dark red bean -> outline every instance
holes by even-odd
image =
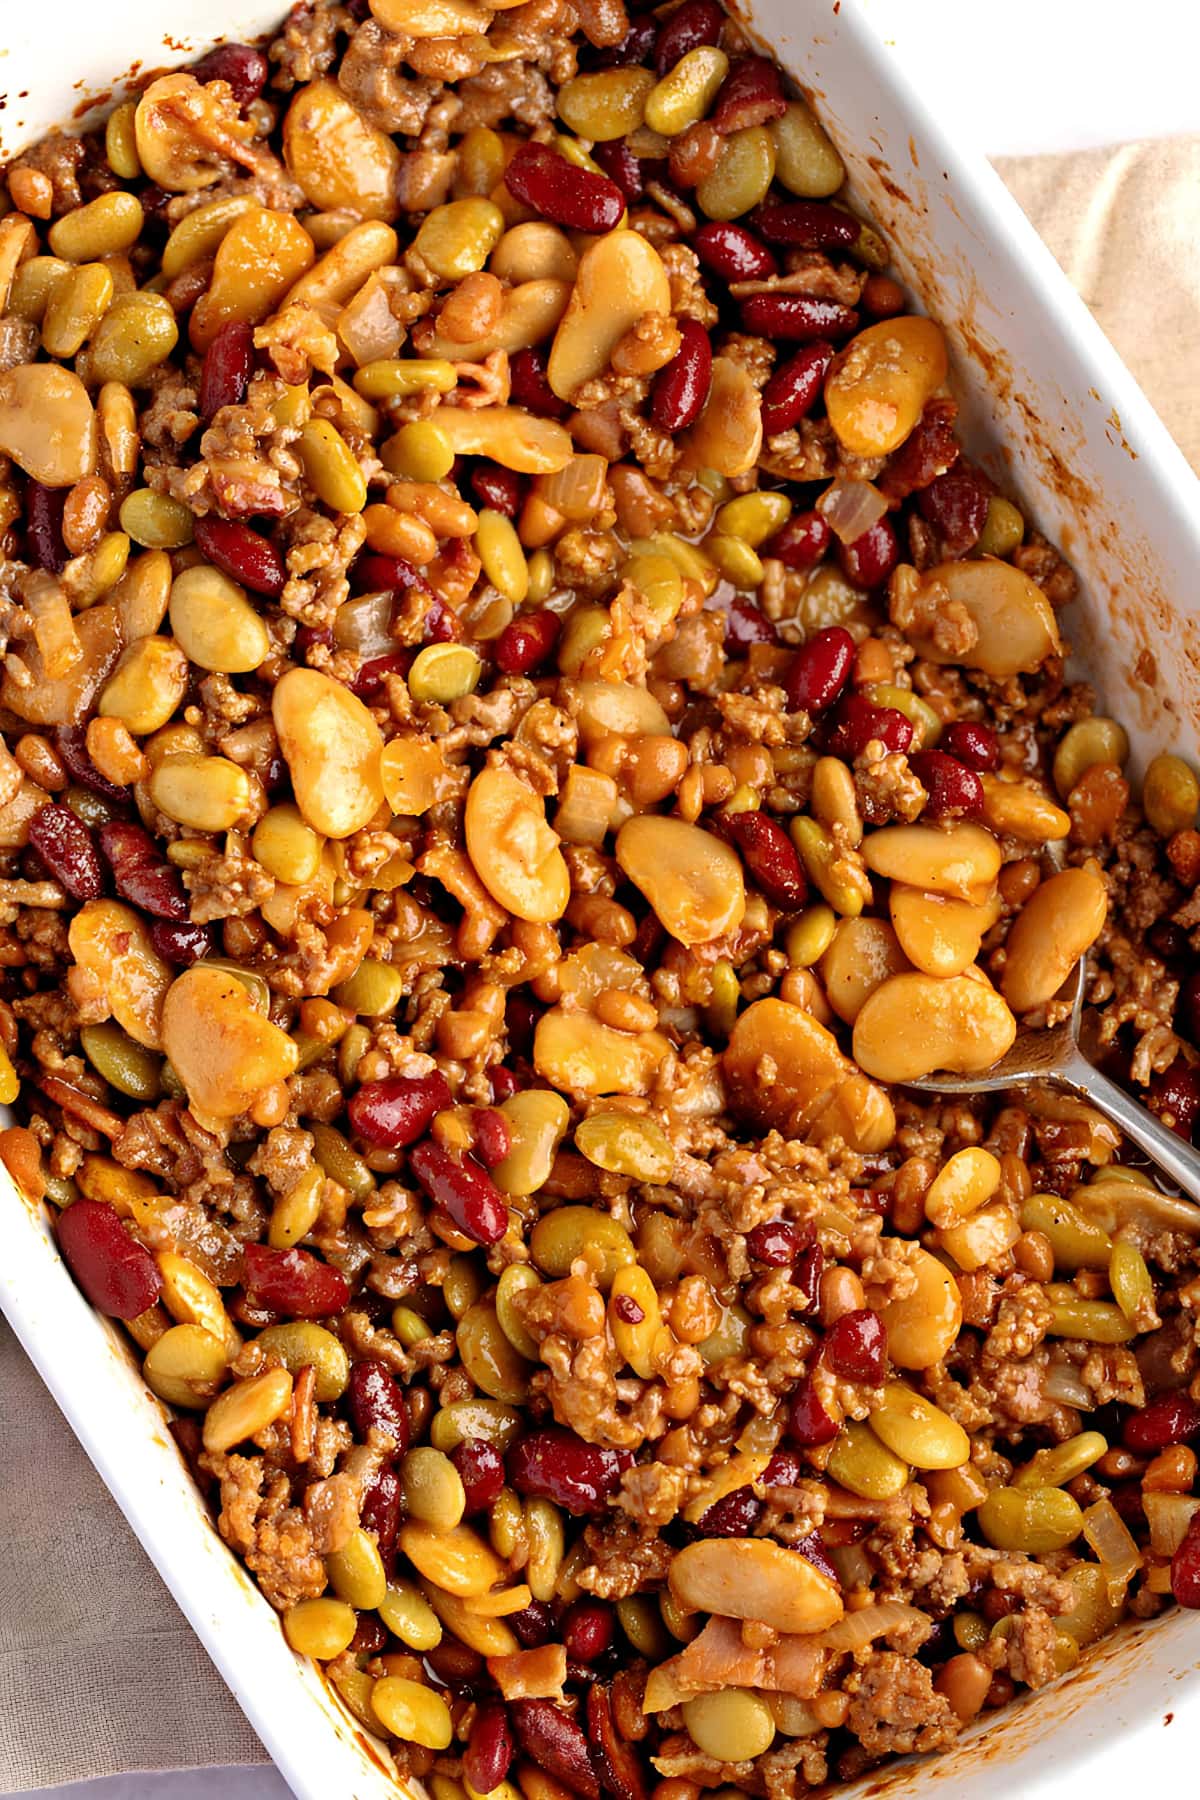
[[[511,1068],[502,1066],[491,1069],[489,1073],[493,1101],[498,1104],[509,1098],[519,1090],[521,1084],[517,1072]]]
[[[712,373],[712,349],[708,331],[696,320],[680,316],[678,323],[682,340],[676,358],[655,376],[651,397],[650,414],[653,424],[665,432],[677,432],[691,424],[699,414],[708,395]]]
[[[386,1364],[376,1359],[365,1359],[352,1364],[347,1391],[347,1404],[356,1437],[365,1444],[372,1428],[382,1432],[394,1440],[396,1457],[405,1455],[411,1436],[409,1416],[400,1387]]]
[[[818,1242],[804,1248],[797,1259],[792,1276],[792,1285],[803,1297],[806,1310],[814,1310],[818,1304],[820,1283],[825,1265],[824,1251]]]
[[[624,138],[594,144],[592,152],[593,158],[609,178],[614,182],[628,202],[634,202],[643,196],[645,184],[642,165]]]
[[[805,1229],[792,1221],[778,1219],[761,1222],[746,1235],[747,1250],[752,1258],[774,1268],[791,1266],[805,1245]]]
[[[210,928],[204,924],[188,923],[172,923],[158,919],[152,919],[149,928],[151,941],[156,952],[167,962],[186,967],[213,953],[215,942]]]
[[[913,739],[913,726],[904,714],[893,708],[876,705],[860,694],[848,694],[840,701],[834,726],[827,745],[828,753],[849,760],[861,753],[872,739],[881,741],[887,750],[894,753],[905,753],[910,749]]]
[[[350,684],[352,690],[358,697],[366,699],[378,694],[384,686],[386,676],[390,674],[403,674],[411,664],[412,652],[398,651],[368,659],[359,669]]]
[[[876,319],[896,316],[905,310],[906,298],[903,288],[889,277],[873,272],[864,283],[860,298],[862,309],[871,317]]]
[[[621,1475],[633,1462],[632,1454],[589,1443],[563,1427],[546,1427],[519,1437],[506,1456],[509,1483],[520,1493],[549,1499],[575,1516],[599,1511],[619,1486]]]
[[[30,479],[26,485],[25,504],[26,546],[29,560],[39,568],[52,574],[60,574],[68,559],[68,553],[62,535],[62,524],[67,492],[65,488],[52,489]]]
[[[960,460],[949,472],[939,475],[917,494],[917,507],[922,516],[938,530],[947,553],[960,557],[977,543],[987,518],[989,499],[988,486],[974,469]]]
[[[471,465],[468,481],[475,498],[480,504],[511,518],[516,516],[525,495],[526,484],[520,475],[493,462],[480,460]]]
[[[101,826],[99,834],[100,848],[111,869],[118,894],[157,919],[180,923],[189,920],[189,904],[178,870],[166,861],[155,841],[142,826],[126,821],[112,820]]]
[[[105,886],[104,870],[92,831],[66,806],[52,802],[34,814],[29,827],[29,841],[49,873],[72,898],[83,901],[99,898]]]
[[[698,1520],[697,1530],[704,1537],[749,1537],[760,1522],[765,1511],[765,1503],[755,1495],[751,1487],[747,1486],[732,1491],[713,1503]]]
[[[914,752],[910,757],[910,766],[928,793],[929,798],[924,809],[924,817],[931,819],[979,817],[982,813],[984,801],[983,787],[978,773],[939,749]]]
[[[747,649],[754,644],[774,644],[778,641],[775,626],[758,607],[744,597],[738,596],[731,601],[726,618],[725,644],[728,651],[736,652]]]
[[[1191,1068],[1179,1059],[1166,1072],[1155,1077],[1146,1095],[1146,1105],[1181,1138],[1190,1139],[1200,1113],[1200,1069]]]
[[[831,529],[822,515],[814,510],[795,513],[764,547],[763,555],[782,561],[786,567],[798,570],[814,567],[821,561],[829,547],[832,537]]]
[[[280,549],[268,538],[239,521],[227,520],[210,515],[195,520],[194,533],[196,545],[207,560],[246,588],[271,598],[279,598],[287,579],[286,567]]]
[[[533,1762],[585,1800],[600,1800],[600,1788],[590,1757],[587,1740],[579,1726],[549,1699],[522,1699],[513,1702],[510,1709],[512,1724],[522,1749]]]
[[[551,1608],[547,1603],[532,1601],[528,1606],[515,1613],[507,1615],[508,1621],[523,1648],[536,1648],[551,1642],[555,1635],[555,1622]]]
[[[364,1084],[351,1096],[346,1108],[353,1130],[368,1143],[386,1149],[404,1148],[414,1143],[425,1134],[436,1114],[452,1104],[450,1090],[445,1077],[439,1070],[422,1076],[394,1076]]]
[[[233,322],[222,327],[204,352],[198,387],[198,411],[203,422],[209,422],[223,406],[243,404],[255,365],[253,327],[247,323]]]
[[[447,1213],[459,1230],[480,1244],[489,1245],[498,1241],[507,1230],[508,1214],[504,1199],[483,1167],[469,1158],[458,1158],[431,1139],[415,1145],[410,1157],[411,1169],[433,1202]]]
[[[753,226],[767,242],[791,248],[822,250],[847,247],[856,242],[861,229],[857,221],[836,207],[825,202],[813,200],[796,200],[760,206],[753,215]]]
[[[434,1681],[450,1690],[454,1697],[464,1700],[474,1699],[472,1684],[484,1675],[484,1659],[479,1653],[454,1638],[444,1637],[440,1643],[425,1654],[426,1666]]]
[[[796,1486],[806,1475],[805,1467],[798,1453],[787,1449],[775,1451],[760,1478],[763,1486],[787,1488]]]
[[[1000,767],[999,743],[995,732],[990,726],[966,720],[957,720],[945,726],[941,738],[941,748],[969,768],[981,772],[992,772]]]
[[[269,67],[267,59],[258,49],[244,43],[231,43],[217,46],[194,64],[191,73],[202,83],[219,80],[229,83],[234,101],[243,109],[259,96],[268,79]]]
[[[959,455],[959,446],[953,432],[958,403],[950,399],[936,399],[927,403],[920,419],[907,439],[893,454],[878,480],[881,491],[891,500],[899,501],[928,486],[930,482],[953,466]]]
[[[817,1396],[811,1375],[805,1378],[793,1397],[789,1411],[788,1432],[792,1440],[803,1448],[813,1447],[830,1442],[838,1435],[839,1423],[828,1413]]]
[[[485,1439],[466,1439],[450,1451],[450,1458],[461,1479],[465,1495],[465,1515],[470,1516],[489,1509],[503,1488],[505,1476],[503,1457],[494,1445]]]
[[[416,591],[431,595],[433,591],[425,577],[415,568],[400,557],[374,552],[364,552],[357,557],[351,573],[352,582],[357,592],[375,592],[386,591],[397,592]]]
[[[641,1323],[646,1316],[643,1308],[627,1293],[612,1298],[611,1305],[616,1317],[626,1324],[633,1325]]]
[[[822,1358],[834,1373],[846,1379],[877,1386],[884,1379],[887,1361],[887,1332],[880,1315],[864,1307],[845,1313],[828,1328],[823,1343]]]
[[[472,1119],[475,1152],[488,1169],[494,1168],[509,1155],[512,1147],[511,1131],[505,1115],[493,1108],[481,1107],[473,1110]]]
[[[547,219],[571,229],[602,233],[615,228],[625,209],[625,199],[619,187],[608,177],[577,166],[542,144],[527,140],[521,146],[507,167],[504,180],[513,196]]]
[[[388,1632],[379,1619],[373,1615],[360,1613],[354,1635],[349,1648],[351,1654],[357,1656],[373,1656],[382,1652],[388,1641]]]
[[[1195,1045],[1200,1045],[1200,973],[1192,973],[1185,978],[1181,985],[1176,1007],[1176,1027]],[[1174,950],[1166,947],[1160,949],[1159,944],[1164,942],[1163,933],[1151,943],[1157,955],[1181,957],[1187,954],[1186,936],[1179,927],[1171,926],[1172,930],[1179,933],[1184,940],[1182,947]]]
[[[496,640],[494,648],[495,662],[504,673],[515,676],[529,674],[551,655],[561,631],[561,620],[555,613],[543,610],[520,615],[509,623]]]
[[[1126,1418],[1122,1430],[1122,1442],[1126,1448],[1139,1454],[1154,1454],[1165,1448],[1185,1442],[1200,1431],[1200,1407],[1192,1401],[1185,1390],[1160,1394]]]
[[[343,1311],[351,1296],[351,1284],[342,1272],[308,1252],[298,1249],[280,1250],[256,1243],[246,1243],[244,1247],[243,1285],[252,1303],[264,1305],[286,1317],[315,1319],[334,1315]]]
[[[767,57],[752,55],[735,62],[718,92],[710,117],[712,125],[719,133],[726,134],[765,123],[786,113],[787,105],[777,65]]]
[[[834,355],[833,345],[816,342],[805,346],[773,373],[763,389],[761,413],[764,435],[769,438],[791,429],[810,412],[823,391],[824,379]]]
[[[634,19],[620,45],[603,47],[587,59],[595,69],[634,66],[645,63],[653,52],[658,32],[658,24],[653,15],[646,13]]]
[[[792,1547],[802,1555],[828,1578],[836,1586],[840,1587],[840,1577],[836,1566],[831,1559],[819,1534],[815,1532],[807,1537],[796,1541]]]
[[[449,642],[461,640],[464,634],[462,625],[457,613],[439,596],[435,596],[423,620],[425,638],[426,642]]]
[[[724,822],[725,833],[737,846],[753,879],[769,903],[782,909],[794,910],[803,905],[808,893],[808,884],[795,847],[787,832],[778,821],[758,810],[748,810],[728,815]]]
[[[859,587],[869,590],[876,589],[886,581],[900,560],[900,549],[895,530],[889,517],[885,515],[849,544],[837,541],[835,553],[839,564],[848,581]]]
[[[718,45],[725,14],[715,0],[684,0],[684,4],[674,13],[659,32],[655,54],[655,69],[660,78],[678,63],[685,54],[702,46]]]
[[[360,1521],[363,1527],[374,1534],[389,1578],[394,1569],[398,1531],[403,1507],[403,1490],[398,1473],[392,1465],[386,1464],[378,1470],[367,1488],[360,1509]]]
[[[569,1656],[588,1664],[601,1656],[611,1643],[615,1632],[615,1619],[611,1607],[595,1599],[582,1597],[569,1605],[562,1622],[563,1641]]]
[[[59,727],[56,740],[58,755],[77,784],[122,807],[128,803],[129,796],[126,790],[108,780],[95,766],[86,748],[86,733],[83,727]]]
[[[516,1751],[504,1704],[496,1700],[486,1700],[477,1705],[463,1759],[463,1774],[471,1789],[477,1794],[486,1796],[494,1791],[507,1776]]]
[[[818,631],[799,649],[788,670],[784,682],[789,710],[807,712],[815,716],[829,709],[840,697],[850,677],[856,653],[855,641],[843,626],[831,626]]]
[[[741,302],[741,318],[747,332],[773,339],[809,342],[826,339],[836,341],[849,337],[858,327],[860,315],[854,310],[838,302],[814,296],[773,293],[761,293],[748,296]]]
[[[57,1233],[61,1251],[78,1285],[95,1308],[110,1317],[134,1319],[155,1303],[162,1285],[158,1267],[151,1253],[127,1232],[115,1208],[105,1202],[79,1198],[58,1216]]]
[[[728,282],[767,279],[778,273],[778,263],[772,252],[748,229],[739,223],[714,221],[704,225],[691,241],[702,265]]]
[[[1171,1592],[1178,1604],[1190,1609],[1200,1608],[1200,1519],[1194,1516],[1182,1541],[1172,1557],[1171,1570]]]
[[[547,374],[547,361],[545,353],[540,348],[526,348],[513,354],[509,361],[510,395],[513,403],[539,416],[558,418],[564,417],[570,408],[551,389]]]

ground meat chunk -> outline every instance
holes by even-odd
[[[848,1728],[860,1741],[865,1751],[873,1756],[931,1751],[949,1746],[962,1726],[946,1699],[934,1690],[930,1671],[911,1658],[890,1651],[876,1652],[863,1670],[847,1677],[844,1690],[852,1695],[847,1721]]]
[[[660,1535],[642,1532],[631,1519],[620,1516],[603,1525],[588,1525],[583,1536],[593,1559],[578,1574],[579,1586],[601,1599],[618,1600],[644,1589],[653,1589],[665,1581],[675,1551]]]
[[[275,891],[275,879],[249,854],[244,837],[235,832],[229,832],[222,850],[215,847],[194,867],[184,872],[184,883],[189,891],[192,919],[199,923],[235,916],[243,916],[254,911]]]
[[[1005,1665],[1012,1678],[1030,1688],[1039,1688],[1054,1680],[1059,1672],[1055,1656],[1057,1629],[1051,1617],[1041,1608],[1035,1606],[1010,1616],[1009,1635],[999,1640],[1006,1652]]]
[[[277,65],[272,81],[273,86],[285,92],[327,73],[336,59],[339,33],[352,31],[354,27],[353,15],[348,8],[321,0],[314,4],[293,6],[282,32],[269,47],[269,59]]]
[[[338,71],[338,83],[367,121],[381,131],[412,137],[420,136],[431,106],[443,91],[440,83],[424,78],[408,79],[400,72],[405,65],[408,40],[390,33],[372,19],[366,19],[354,32]]]
[[[304,1514],[291,1503],[289,1479],[279,1470],[268,1471],[262,1457],[219,1454],[203,1454],[200,1466],[220,1482],[219,1530],[224,1540],[244,1558],[270,1603],[282,1612],[301,1599],[319,1596],[328,1585],[325,1567]]]

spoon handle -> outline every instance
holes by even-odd
[[[1059,1072],[1059,1080],[1074,1093],[1101,1112],[1134,1143],[1191,1199],[1200,1203],[1200,1152],[1162,1123],[1145,1107],[1079,1054]]]

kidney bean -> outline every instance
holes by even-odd
[[[452,1104],[451,1093],[445,1077],[439,1070],[422,1076],[393,1076],[364,1084],[351,1096],[346,1107],[353,1130],[368,1143],[386,1149],[404,1148],[416,1142],[428,1129],[435,1115]]]
[[[748,1537],[760,1522],[765,1511],[764,1502],[755,1495],[751,1487],[745,1486],[726,1494],[707,1508],[699,1520],[697,1528],[700,1535],[708,1537]]]
[[[342,1272],[308,1252],[296,1248],[280,1250],[256,1243],[245,1243],[244,1248],[243,1285],[252,1303],[266,1305],[285,1317],[315,1319],[329,1316],[343,1311],[351,1295],[351,1284]]]
[[[551,655],[561,630],[561,621],[557,614],[543,610],[519,615],[503,630],[495,642],[494,657],[499,668],[508,675],[528,675]]]
[[[787,1449],[780,1449],[773,1454],[760,1478],[762,1485],[770,1487],[795,1487],[805,1475],[804,1465],[798,1453]]]
[[[237,105],[243,109],[260,96],[269,74],[269,64],[262,52],[252,46],[241,43],[230,43],[217,46],[194,64],[191,73],[202,83],[219,80],[227,82]]]
[[[611,1644],[615,1630],[614,1614],[608,1605],[588,1597],[580,1597],[569,1606],[562,1620],[562,1636],[568,1655],[584,1663],[589,1663],[597,1659]]]
[[[378,694],[383,688],[386,675],[394,673],[404,674],[411,663],[413,653],[409,651],[398,651],[367,659],[350,682],[351,689],[358,697],[366,699]]]
[[[742,323],[747,332],[773,339],[808,342],[827,339],[837,341],[848,337],[858,328],[859,316],[855,310],[835,301],[811,295],[772,293],[760,293],[747,296],[741,303]]]
[[[352,582],[357,592],[393,591],[398,592],[415,591],[432,596],[433,591],[425,577],[415,568],[400,557],[376,552],[363,552],[356,558],[351,574]]]
[[[492,1443],[483,1439],[466,1439],[450,1451],[450,1458],[462,1481],[466,1498],[465,1511],[467,1516],[487,1510],[494,1503],[504,1484],[504,1463],[500,1453]]]
[[[472,1790],[479,1795],[488,1796],[504,1781],[510,1769],[515,1752],[515,1747],[504,1704],[496,1700],[484,1700],[477,1705],[466,1749],[463,1754],[463,1773]]]
[[[860,231],[859,223],[835,206],[816,200],[797,200],[760,206],[753,215],[754,228],[770,243],[795,248],[822,250],[847,247],[857,241]]]
[[[820,1282],[825,1264],[824,1251],[818,1242],[804,1248],[797,1259],[792,1276],[792,1284],[802,1296],[807,1310],[814,1310],[818,1304]]]
[[[712,346],[707,331],[697,320],[681,317],[678,321],[682,341],[677,356],[656,375],[651,395],[650,416],[654,425],[663,432],[677,432],[689,425],[698,417],[708,396],[712,372]]]
[[[746,1237],[747,1250],[752,1258],[773,1267],[788,1267],[794,1262],[805,1242],[804,1228],[794,1222],[782,1219],[761,1222],[752,1228]]]
[[[619,1727],[609,1687],[596,1683],[587,1688],[586,1717],[594,1764],[602,1790],[612,1800],[648,1800],[648,1791],[639,1754]]]
[[[502,1066],[490,1069],[489,1074],[493,1101],[498,1105],[519,1091],[521,1085],[517,1072],[510,1067]]]
[[[983,786],[977,773],[943,751],[937,749],[912,752],[909,765],[929,794],[923,815],[930,819],[979,817],[982,812],[984,800]]]
[[[194,534],[196,545],[207,560],[246,588],[271,598],[279,598],[287,578],[286,566],[279,548],[268,538],[239,521],[221,519],[211,515],[195,519]]]
[[[379,1619],[372,1614],[359,1614],[354,1636],[349,1647],[350,1653],[356,1656],[373,1656],[382,1652],[388,1641],[388,1632]]]
[[[756,809],[727,815],[724,821],[724,831],[738,848],[754,881],[771,905],[793,911],[803,905],[808,893],[808,885],[796,850],[785,829],[776,820]]]
[[[566,228],[598,233],[614,229],[625,210],[625,200],[620,188],[610,178],[576,166],[542,144],[530,140],[523,143],[507,167],[504,180],[512,194],[542,216]]]
[[[792,428],[811,411],[822,392],[825,376],[834,355],[833,345],[815,341],[805,346],[773,373],[763,389],[761,413],[764,435],[769,438]]]
[[[778,273],[778,263],[772,252],[749,229],[738,223],[713,221],[703,225],[691,241],[703,267],[729,282],[767,279]]]
[[[67,492],[65,488],[51,489],[31,479],[26,483],[25,504],[25,521],[26,543],[29,560],[41,569],[52,574],[60,573],[69,558],[61,532]]]
[[[512,1145],[512,1138],[508,1122],[504,1114],[491,1107],[479,1107],[472,1110],[472,1120],[475,1153],[488,1169],[494,1168],[509,1155]]]
[[[742,597],[736,597],[731,601],[726,617],[725,645],[727,650],[735,652],[747,649],[753,644],[776,644],[777,635],[774,625],[756,605]]]
[[[961,556],[978,541],[987,517],[989,496],[988,488],[976,471],[960,459],[950,471],[939,475],[917,494],[917,507],[922,516],[938,530],[948,553],[953,556]]]
[[[910,749],[913,739],[912,723],[897,709],[876,705],[858,693],[845,696],[839,705],[834,727],[827,744],[828,753],[851,760],[863,750],[871,740],[880,740],[889,752],[904,753]]]
[[[127,805],[129,798],[126,789],[111,782],[95,767],[86,748],[86,733],[83,727],[65,726],[58,729],[56,744],[60,758],[75,781],[103,798],[120,806]]]
[[[478,460],[470,467],[468,481],[477,502],[510,518],[516,517],[525,495],[526,484],[519,474],[490,461]]]
[[[518,1699],[510,1707],[513,1728],[524,1753],[552,1777],[563,1783],[584,1800],[600,1800],[600,1786],[590,1758],[587,1740],[579,1726],[549,1699]]]
[[[814,510],[794,514],[764,547],[763,555],[780,560],[786,567],[801,570],[813,567],[822,560],[832,539],[832,530],[822,515]]]
[[[104,870],[92,831],[66,806],[52,802],[34,814],[29,827],[29,841],[50,874],[72,898],[82,901],[98,898],[104,892],[105,882]]]
[[[838,1435],[839,1423],[828,1413],[817,1396],[812,1377],[808,1376],[803,1381],[794,1394],[789,1411],[788,1433],[792,1440],[804,1448],[817,1446],[830,1442]]]
[[[198,411],[203,422],[209,422],[223,406],[243,404],[255,365],[255,355],[252,326],[244,322],[234,321],[222,327],[205,350],[198,385]]]
[[[410,1439],[410,1419],[400,1387],[386,1364],[377,1359],[365,1359],[352,1364],[347,1391],[347,1405],[356,1436],[365,1443],[372,1428],[385,1433],[394,1441],[396,1457],[406,1454]]]
[[[164,920],[152,919],[149,926],[150,939],[156,952],[167,962],[186,967],[212,953],[216,946],[210,927],[194,923],[170,923]]]
[[[817,715],[827,710],[838,700],[849,680],[856,653],[855,641],[843,626],[829,626],[815,633],[797,652],[785,676],[784,683],[789,710],[806,712]]]
[[[509,1216],[504,1200],[482,1165],[469,1158],[458,1158],[431,1139],[415,1145],[410,1158],[411,1169],[433,1202],[447,1213],[459,1230],[480,1244],[489,1245],[504,1237]]]
[[[1170,1578],[1172,1594],[1178,1604],[1190,1609],[1200,1608],[1200,1522],[1193,1516],[1182,1541],[1172,1557]]]
[[[764,124],[786,113],[787,105],[777,66],[768,58],[752,54],[735,62],[718,92],[710,117],[717,132],[727,134],[750,127]],[[857,239],[858,231],[856,226],[853,236]]]
[[[1146,941],[1155,955],[1169,964],[1187,959],[1189,949],[1187,933],[1172,921],[1164,918],[1156,921],[1147,932]],[[1177,1015],[1181,1020],[1187,1018],[1191,1010],[1191,1002],[1185,1002],[1184,991],[1190,984],[1190,980],[1184,984],[1177,1006]],[[1181,1026],[1182,1034],[1194,1039],[1196,1034],[1192,1026]],[[1200,1023],[1200,1013],[1196,1018]]]
[[[521,1436],[508,1451],[506,1460],[509,1482],[519,1493],[547,1498],[575,1516],[600,1510],[619,1484],[622,1473],[633,1463],[632,1453],[591,1444],[562,1427],[545,1427]]]
[[[951,468],[957,460],[960,452],[953,428],[957,413],[957,403],[949,399],[934,399],[926,404],[920,419],[907,439],[893,454],[878,480],[879,489],[891,500],[900,500],[928,486],[931,481]]]
[[[162,855],[155,841],[142,826],[127,821],[111,820],[101,826],[99,834],[100,848],[111,869],[118,894],[155,918],[179,923],[188,921],[189,906],[179,873]]]
[[[658,33],[658,25],[653,15],[647,13],[634,18],[622,43],[590,52],[587,59],[591,67],[598,69],[633,66],[645,63],[653,51]]]
[[[551,1642],[555,1635],[555,1623],[551,1608],[547,1603],[532,1601],[529,1605],[517,1612],[506,1616],[523,1648],[537,1648]]]
[[[996,733],[990,726],[966,720],[957,720],[945,726],[941,736],[941,746],[944,751],[972,770],[983,772],[994,772],[1000,765],[1000,750]]]
[[[883,1381],[887,1362],[887,1332],[880,1315],[864,1308],[846,1312],[831,1325],[825,1335],[822,1350],[822,1358],[834,1373],[846,1379],[877,1386]]]
[[[108,1316],[129,1320],[146,1311],[156,1301],[162,1285],[158,1267],[151,1253],[127,1232],[115,1208],[106,1202],[80,1198],[58,1215],[57,1232],[60,1249],[78,1285],[94,1308]]]
[[[718,44],[724,19],[723,9],[713,0],[684,0],[684,4],[674,13],[659,32],[655,52],[655,69],[660,78],[678,63],[685,54],[702,46],[714,46]]]
[[[824,1574],[827,1578],[840,1588],[840,1577],[836,1566],[829,1555],[819,1533],[815,1532],[804,1538],[796,1541],[792,1547]]]
[[[509,364],[511,402],[539,416],[558,418],[564,417],[570,408],[550,388],[547,373],[547,360],[544,352],[537,348],[528,348],[513,353]]]
[[[389,1577],[394,1572],[398,1531],[403,1507],[403,1491],[399,1475],[393,1465],[385,1464],[378,1471],[365,1491],[360,1509],[360,1521],[363,1527],[375,1535],[382,1560]]]
[[[877,273],[872,273],[867,278],[861,291],[860,302],[863,310],[871,317],[876,319],[897,316],[905,310],[906,298],[903,288],[891,278]]]
[[[1168,1447],[1182,1443],[1200,1432],[1200,1407],[1192,1401],[1184,1389],[1160,1394],[1125,1419],[1122,1430],[1122,1442],[1126,1448],[1140,1454],[1153,1454]]]
[[[885,582],[900,561],[900,549],[895,530],[888,515],[884,515],[856,539],[849,543],[836,542],[835,553],[839,564],[848,581],[867,590],[876,589]]]
[[[643,197],[645,185],[642,164],[624,139],[615,139],[593,145],[592,156],[604,172],[617,186],[628,203]]]
[[[1180,1136],[1189,1140],[1200,1113],[1200,1072],[1177,1060],[1166,1072],[1155,1077],[1146,1095],[1146,1105]]]

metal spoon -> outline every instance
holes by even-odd
[[[940,1095],[972,1094],[1046,1083],[1064,1090],[1095,1108],[1146,1154],[1163,1174],[1194,1200],[1200,1201],[1200,1153],[1163,1124],[1149,1110],[1099,1070],[1087,1059],[1079,1045],[1086,961],[1082,958],[1058,996],[1072,999],[1070,1015],[1052,1028],[1020,1030],[1009,1052],[989,1070],[970,1075],[938,1074],[905,1084],[917,1091]]]

